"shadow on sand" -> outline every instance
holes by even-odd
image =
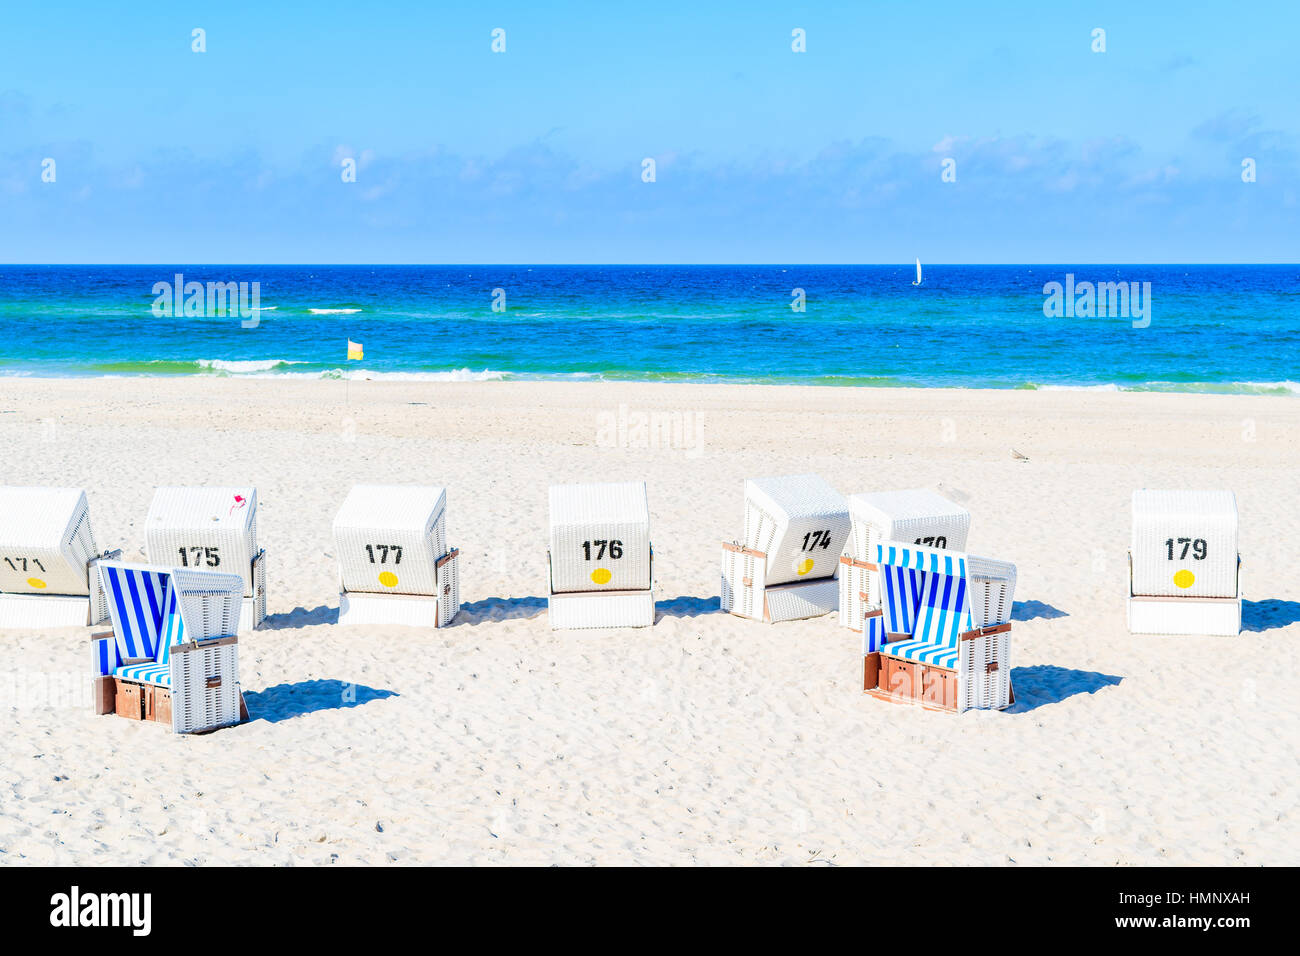
[[[1011,676],[1016,702],[1003,713],[1024,713],[1049,704],[1058,703],[1070,697],[1084,693],[1091,694],[1107,687],[1120,685],[1122,678],[1117,676],[1050,665],[1033,665],[1013,668]]]
[[[1256,632],[1285,627],[1300,620],[1300,602],[1274,599],[1259,601],[1243,600],[1242,611],[1242,630]]]
[[[281,630],[301,628],[311,626],[338,623],[339,607],[322,605],[311,610],[302,607],[298,607],[287,613],[268,614],[262,625],[262,629],[273,630]]]
[[[1066,617],[1067,613],[1049,604],[1035,600],[1021,602],[1014,602],[1011,617],[1011,621],[1028,621],[1038,619],[1056,619]]]
[[[533,618],[545,611],[548,603],[546,597],[519,597],[515,598],[489,598],[474,602],[462,604],[459,613],[449,626],[467,625],[471,626],[491,621],[498,621]]]
[[[682,596],[671,600],[656,602],[656,621],[665,618],[673,617],[682,618],[692,618],[720,611],[720,596],[705,598]]]
[[[373,701],[398,696],[395,692],[331,679],[318,679],[289,684],[278,684],[260,691],[245,692],[244,697],[252,721],[265,720],[273,723],[324,710],[353,708]]]

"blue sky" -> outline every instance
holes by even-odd
[[[1300,30],[1300,3],[1113,3],[867,3],[496,3],[373,3],[12,3],[0,24],[0,262],[901,262],[1300,262],[1300,75],[1293,47]],[[343,183],[339,172],[346,157],[358,162],[357,182]],[[191,53],[191,30],[206,30],[207,53]],[[506,30],[506,53],[491,52],[491,30]],[[806,30],[807,53],[790,51],[795,27]],[[657,160],[657,181],[641,182],[645,157]],[[1242,183],[1241,162],[1256,160],[1257,182]],[[56,182],[41,182],[43,159],[56,160]],[[956,160],[956,183],[940,181],[945,158]],[[1106,53],[1091,51],[1096,27],[1106,30]]]

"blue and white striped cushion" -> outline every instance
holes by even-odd
[[[119,667],[115,676],[121,679],[171,687],[171,678],[169,664],[146,663]]]
[[[100,563],[102,577],[107,596],[119,656],[123,659],[155,658],[163,623],[164,598],[170,577],[166,572],[127,567],[110,563]]]
[[[176,587],[173,581],[168,583],[165,600],[166,611],[163,628],[157,655],[157,662],[165,666],[169,664],[171,646],[183,642],[185,635],[184,623],[180,610]]]
[[[925,573],[907,568],[882,564],[879,569],[884,581],[882,604],[885,629],[891,633],[912,633],[915,627],[919,598],[927,577]]]
[[[114,639],[109,637],[92,640],[93,672],[96,676],[105,676],[112,675],[115,669],[121,662]]]
[[[897,658],[914,661],[941,668],[956,669],[958,658],[957,648],[922,640],[898,641],[884,646],[884,653]]]
[[[863,652],[864,656],[871,653],[879,651],[883,643],[885,634],[883,616],[875,615],[864,619],[863,636]]]
[[[919,624],[915,632],[919,639],[934,644],[956,649],[959,634],[966,629],[963,624],[966,613],[966,582],[964,577],[955,577],[944,574],[935,574],[930,577],[918,616]]]

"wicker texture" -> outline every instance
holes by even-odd
[[[816,474],[745,480],[744,545],[767,554],[766,584],[770,585],[835,576],[850,528],[847,501],[832,487]]]
[[[870,562],[875,544],[891,540],[960,551],[965,551],[970,523],[970,512],[929,489],[911,489],[851,495],[848,500],[852,526],[844,554],[857,561]],[[878,572],[841,565],[841,579],[849,571],[859,586],[840,590],[840,624],[858,630],[864,613],[880,605],[880,580]]]
[[[849,627],[856,631],[861,628],[863,618],[868,611],[879,605],[879,595],[878,572],[867,568],[845,555],[841,560],[838,578],[838,600],[839,622],[841,626]]]
[[[1238,520],[1235,496],[1231,491],[1171,491],[1139,490],[1132,494],[1132,594],[1142,596],[1177,596],[1211,598],[1235,598],[1238,594],[1237,570],[1238,558]]]
[[[75,596],[16,594],[0,594],[0,629],[24,629],[31,630],[60,627],[83,627],[90,623],[88,619],[91,604],[87,598]]]
[[[437,594],[436,562],[447,553],[445,522],[446,493],[444,488],[431,486],[357,485],[352,488],[334,520],[333,529],[342,590],[349,592],[433,596]]]
[[[959,713],[971,709],[989,709],[1000,710],[1010,705],[1011,697],[1010,632],[1004,632],[960,641],[957,674],[957,709]]]
[[[113,649],[103,641],[93,642],[96,676],[106,673],[110,660],[120,678],[168,685],[171,690],[173,730],[178,733],[202,732],[240,722],[242,706],[236,637],[244,584],[238,575],[188,569],[125,564],[114,561],[100,561],[99,568],[108,597],[113,625]]]
[[[81,489],[16,487],[0,487],[0,593],[89,596],[88,565],[99,554],[89,520],[86,495]]]
[[[767,562],[761,554],[724,544],[722,549],[721,610],[751,619],[775,623],[816,617],[835,611],[838,603],[837,584],[835,578],[823,578],[769,586],[766,580]]]
[[[647,493],[645,482],[555,485],[549,488],[551,593],[646,590],[651,587],[651,549]]]
[[[768,587],[764,590],[765,618],[768,622],[774,623],[818,617],[835,611],[838,603],[837,584],[833,578],[824,578],[806,582],[799,582]]]
[[[763,620],[762,594],[764,587],[766,568],[765,556],[723,545],[721,558],[720,605],[723,611],[756,620]]]
[[[146,553],[149,562],[158,565],[239,575],[243,597],[254,597],[257,585],[253,565],[259,553],[257,538],[257,488],[249,487],[160,487],[156,489],[145,523]]]
[[[260,550],[253,563],[252,572],[254,584],[254,595],[244,597],[241,606],[239,630],[241,633],[256,629],[261,626],[267,616],[266,582],[266,567],[265,550]]]
[[[1238,594],[1232,598],[1202,598],[1181,596],[1165,597],[1136,596],[1131,593],[1127,601],[1127,620],[1129,632],[1137,634],[1230,636],[1240,634],[1244,585],[1239,561],[1237,575]],[[1134,563],[1130,554],[1130,580]]]
[[[637,590],[618,592],[552,593],[548,599],[548,618],[551,629],[575,629],[649,627],[655,623],[655,604],[652,590]]]
[[[241,690],[238,678],[238,644],[227,644],[218,646],[200,647],[183,654],[173,654],[171,661],[171,680],[173,731],[177,733],[197,733],[237,724],[241,721]],[[219,678],[220,683],[213,687],[213,678]]]
[[[416,595],[382,594],[343,591],[340,595],[339,625],[351,625],[394,624],[421,627],[445,627],[451,623],[460,609],[459,570],[459,552],[454,549],[436,564],[436,595],[424,596]]]

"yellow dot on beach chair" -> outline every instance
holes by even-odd
[[[796,573],[801,576],[809,573],[813,569],[814,565],[813,559],[805,559],[796,565]]]
[[[597,568],[590,575],[592,581],[597,584],[602,585],[608,583],[612,576],[611,571],[605,568]]]
[[[1178,587],[1184,589],[1190,588],[1195,581],[1195,576],[1190,570],[1184,569],[1177,571],[1173,577],[1173,583]]]
[[[47,587],[46,581],[33,577],[26,580],[29,587],[39,589],[43,589]]]
[[[398,582],[398,577],[393,573],[389,571],[384,571],[379,574],[378,579],[380,584],[389,588],[393,588],[397,586]]]

